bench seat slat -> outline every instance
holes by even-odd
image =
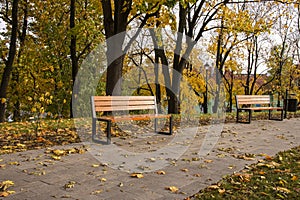
[[[105,116],[97,118],[97,119],[101,121],[101,120],[115,122],[123,121],[134,120],[147,120],[157,118],[169,118],[172,116],[167,114],[166,115],[162,114],[148,114],[146,115],[130,115],[114,116]]]
[[[238,103],[239,105],[254,104],[270,104],[270,102],[268,101],[259,101],[255,100],[257,101],[251,100],[249,101],[239,101]]]
[[[152,100],[152,102],[155,98],[155,96],[95,96],[93,97],[95,102],[98,101],[127,101],[137,100],[142,101]]]
[[[153,100],[151,101],[122,101],[117,100],[115,101],[95,101],[94,104],[96,107],[101,106],[117,106],[122,105],[126,106],[143,105],[155,105]]]
[[[126,106],[122,105],[120,106],[115,105],[111,106],[104,106],[98,107],[100,106],[95,107],[95,111],[97,112],[110,111],[117,111],[128,110],[126,111],[131,110],[144,110],[146,109],[153,110],[155,109],[155,105],[146,105],[134,106],[136,105],[132,106]]]
[[[284,108],[280,107],[252,107],[248,108],[238,108],[241,110],[281,110]]]
[[[240,97],[239,102],[246,102],[253,101],[266,102],[270,102],[270,100],[268,99],[247,99],[241,98]]]

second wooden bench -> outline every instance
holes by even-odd
[[[242,111],[247,111],[248,113],[248,121],[247,121],[243,123],[251,123],[252,111],[259,111],[268,110],[269,112],[269,119],[272,120],[283,120],[283,107],[273,107],[271,104],[271,100],[270,95],[236,95],[236,105],[237,111],[236,122],[242,122],[244,121],[240,121],[239,117],[239,113]],[[271,112],[275,110],[280,111],[281,111],[281,115],[280,119],[275,119],[271,117]],[[253,107],[253,105],[259,106],[257,107]]]

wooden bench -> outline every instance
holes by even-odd
[[[115,122],[123,121],[136,120],[147,120],[154,119],[154,131],[158,133],[172,135],[172,114],[158,114],[158,110],[155,96],[91,96],[92,118],[92,137],[93,141],[97,141],[95,137],[96,135],[96,122],[101,121],[106,122],[107,144],[111,144],[111,124]],[[169,132],[157,132],[157,118],[169,118]],[[139,111],[137,110],[143,111],[150,110],[154,114],[129,114],[129,111]],[[113,115],[106,115],[97,117],[97,112],[112,112]],[[122,111],[127,112],[127,113],[121,115]]]
[[[269,112],[269,120],[283,120],[283,110],[285,110],[281,107],[275,107],[271,106],[271,100],[269,95],[236,95],[236,105],[237,111],[236,122],[249,123],[251,123],[252,111],[259,111],[268,110]],[[248,121],[244,122],[239,120],[239,113],[242,111],[247,111],[248,113]],[[275,119],[271,118],[271,112],[275,110],[280,111],[281,111],[281,118],[279,119]],[[253,107],[253,105],[260,105],[257,107]]]

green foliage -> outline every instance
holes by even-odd
[[[74,29],[70,30],[69,25],[69,1],[41,1],[31,0],[20,4],[20,35],[22,32],[22,18],[26,17],[22,9],[28,8],[27,20],[28,20],[27,34],[24,43],[19,39],[18,44],[22,45],[18,52],[11,81],[7,101],[7,115],[10,115],[18,109],[21,115],[21,119],[27,119],[31,117],[39,118],[42,114],[51,117],[68,117],[70,114],[70,103],[73,89],[72,76],[72,70],[70,65],[69,48],[71,35],[76,35],[77,39],[78,60],[79,66],[85,57],[103,38],[102,31],[101,12],[101,5],[99,1],[90,0],[88,1],[76,1],[76,24]],[[1,40],[1,46],[4,59],[7,55],[7,50],[5,47],[9,39],[7,33],[2,33],[5,40]],[[8,24],[7,32],[10,32],[10,25]]]
[[[258,163],[251,166],[246,170],[226,177],[216,184],[202,190],[195,195],[193,199],[246,199],[297,199],[299,196],[299,185],[300,169],[299,165],[300,155],[300,146],[299,146],[287,151],[278,153],[274,158],[264,154],[265,159]]]

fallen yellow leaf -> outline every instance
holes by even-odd
[[[220,194],[224,194],[226,190],[224,189],[218,189],[218,191]]]
[[[93,164],[92,167],[96,168],[100,166],[99,164]]]
[[[92,195],[99,194],[103,191],[101,190],[95,190],[97,191],[93,191],[92,194]]]
[[[64,185],[64,187],[65,189],[70,188],[74,188],[76,183],[75,181],[69,181],[68,183]]]
[[[264,171],[260,171],[258,172],[260,175],[264,175],[266,173]]]
[[[204,160],[205,163],[212,163],[214,161],[212,160]]]
[[[190,171],[186,168],[183,169],[181,169],[181,171],[186,172]]]
[[[140,173],[134,173],[130,175],[132,176],[130,177],[140,178],[144,178],[144,175]]]
[[[56,149],[58,150],[53,150],[52,153],[57,156],[61,156],[65,154],[66,152],[63,150]]]
[[[212,185],[207,188],[211,189],[219,189],[219,186],[217,185]]]
[[[157,171],[156,173],[160,175],[165,175],[166,173],[167,172],[160,170],[162,171]]]
[[[10,162],[9,165],[21,165],[16,161],[14,162]]]
[[[53,155],[50,157],[54,160],[61,160],[61,157],[59,156]]]
[[[22,148],[26,148],[26,145],[19,143],[18,142],[17,147]]]
[[[102,182],[106,182],[108,180],[105,178],[101,178],[100,181]]]
[[[293,181],[299,180],[298,179],[298,178],[295,174],[291,179]]]
[[[68,150],[68,154],[76,153],[77,151],[77,149],[73,148],[69,149]]]
[[[167,190],[169,190],[174,193],[178,191],[179,189],[178,188],[174,186],[169,186],[171,187],[166,187]]]
[[[8,189],[10,187],[14,185],[14,182],[9,180],[7,180],[0,183],[0,191],[4,191]]]
[[[245,155],[241,156],[238,158],[243,159],[249,161],[256,160],[252,157],[249,157]]]
[[[273,160],[273,158],[271,156],[267,155],[265,155],[265,159],[269,161]]]
[[[282,187],[276,187],[275,190],[278,191],[286,193],[290,193],[291,191],[289,189]]]
[[[4,191],[5,192],[0,192],[0,197],[6,197],[10,195],[8,192]]]
[[[201,174],[195,174],[192,176],[197,177],[201,177]]]

